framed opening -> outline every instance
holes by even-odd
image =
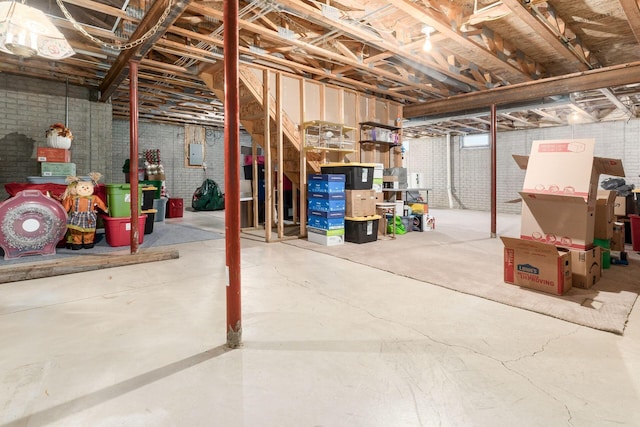
[[[461,138],[461,148],[465,149],[474,148],[490,148],[490,136],[487,132],[482,134],[475,134],[463,135]]]

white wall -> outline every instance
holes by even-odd
[[[524,171],[520,170],[512,158],[512,154],[529,154],[532,141],[537,140],[594,138],[596,142],[596,155],[602,157],[619,158],[623,160],[627,183],[640,187],[640,119],[627,121],[607,122],[530,130],[503,132],[497,133],[497,211],[504,213],[520,213],[521,205],[507,202],[518,198],[524,179]],[[451,148],[454,208],[488,211],[490,207],[490,148],[461,149],[459,137],[452,137]],[[420,172],[424,173],[427,186],[433,190],[428,194],[431,207],[445,208],[449,206],[446,184],[446,137],[433,138],[413,139],[405,141],[408,148],[405,157],[405,164],[409,172]]]

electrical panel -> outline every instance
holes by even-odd
[[[189,165],[196,166],[202,166],[204,162],[204,147],[202,144],[192,143],[189,146]]]

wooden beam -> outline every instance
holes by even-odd
[[[621,6],[628,20],[628,23],[635,37],[637,42],[640,43],[640,10],[637,3],[637,0],[619,0]]]
[[[565,61],[561,62],[565,67],[567,72],[585,71],[591,69],[581,59],[568,49],[566,44],[559,39],[560,35],[554,33],[548,26],[544,24],[529,12],[523,5],[521,0],[502,0],[502,3],[507,6],[510,10],[536,33],[536,37],[540,37],[558,53]]]
[[[397,41],[392,42],[385,40],[381,37],[377,37],[370,31],[366,30],[362,27],[345,23],[340,20],[330,20],[322,15],[322,12],[299,1],[295,0],[278,0],[279,4],[286,9],[292,11],[306,19],[312,22],[320,22],[328,28],[336,29],[342,32],[358,41],[376,48],[383,51],[387,50],[393,53],[393,55],[404,57],[416,63],[426,67],[430,67],[445,75],[474,87],[479,87],[483,85],[470,78],[452,73],[448,69],[440,67],[439,65],[431,62],[425,61],[423,57],[415,54],[405,47],[400,45]],[[356,68],[361,68],[360,64],[355,64]],[[475,44],[473,48],[478,48]]]
[[[507,72],[507,81],[517,83],[531,80],[531,77],[513,65],[501,59],[495,54],[488,50],[484,47],[468,38],[456,30],[452,29],[450,24],[441,21],[426,13],[423,7],[418,3],[407,0],[388,0],[390,4],[421,22],[430,26],[454,42],[481,55],[484,61],[491,64],[491,66],[500,68]]]
[[[139,60],[146,55],[156,42],[176,20],[186,8],[192,0],[178,0],[171,5],[170,11],[155,33],[139,45],[128,50],[121,52],[99,87],[101,94],[100,101],[104,102],[108,100],[113,93],[127,76],[130,61],[135,60]],[[135,41],[145,34],[147,31],[157,25],[165,10],[169,5],[170,0],[157,0],[153,4],[140,23],[132,35],[131,40]]]
[[[49,262],[40,262],[0,267],[0,283],[6,283],[83,272],[130,265],[149,262],[161,261],[180,258],[177,250],[173,249],[144,249],[135,254],[109,254],[80,256]]]
[[[439,114],[461,112],[475,109],[488,108],[491,104],[502,105],[537,100],[550,96],[567,94],[575,92],[627,85],[640,81],[640,62],[626,64],[544,79],[456,96],[434,101],[404,107],[404,118],[412,118]]]

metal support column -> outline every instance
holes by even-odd
[[[238,0],[225,0],[224,5],[223,15],[224,29],[223,33],[224,41],[224,74],[225,90],[224,94],[225,148],[225,224],[226,258],[228,278],[226,295],[227,309],[227,347],[238,348],[242,342],[241,303],[240,246],[240,175],[239,110],[239,49]]]
[[[496,142],[497,134],[496,130],[497,128],[497,117],[496,104],[491,104],[491,124],[490,128],[491,132],[491,142],[490,140],[491,148],[491,237],[495,238],[497,234],[496,232],[497,204],[497,193],[496,189],[497,185],[497,146]]]
[[[129,153],[130,161],[130,201],[131,211],[130,250],[132,254],[138,253],[140,227],[139,226],[139,197],[138,188],[139,184],[138,173],[138,118],[139,114],[138,107],[138,62],[132,60],[129,64],[130,68],[130,155]]]

